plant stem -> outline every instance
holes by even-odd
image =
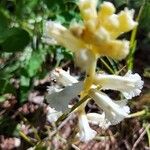
[[[140,111],[139,111],[135,113],[133,113],[128,116],[129,118],[138,117],[145,114],[147,112],[144,110]]]
[[[27,142],[31,144],[33,147],[34,145],[34,143],[32,143],[31,139],[26,136],[22,131],[19,131],[20,136]]]

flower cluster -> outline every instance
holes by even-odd
[[[56,69],[53,74],[56,78],[57,82],[65,86],[76,85],[75,92],[76,93],[80,94],[80,100],[88,94],[89,98],[85,103],[78,107],[76,111],[78,116],[79,124],[79,135],[81,140],[86,142],[94,138],[97,132],[90,128],[89,123],[97,124],[102,127],[106,128],[110,125],[115,125],[128,116],[130,110],[127,105],[127,99],[131,99],[131,98],[140,94],[143,84],[143,82],[138,74],[133,74],[129,70],[125,76],[112,75],[104,74],[98,74],[95,72],[96,68],[97,58],[103,56],[107,56],[114,59],[118,60],[122,60],[128,55],[129,49],[129,41],[125,40],[121,40],[117,39],[120,35],[133,29],[138,24],[133,19],[134,14],[134,10],[129,10],[126,8],[122,11],[115,15],[115,8],[113,4],[109,2],[103,2],[97,12],[97,0],[79,0],[78,5],[83,19],[83,23],[74,22],[70,24],[69,28],[64,27],[64,26],[57,22],[51,21],[46,22],[46,30],[45,32],[49,43],[63,46],[68,49],[72,51],[75,55],[75,63],[82,69],[86,71],[86,77],[83,84],[83,88],[82,92],[77,89],[81,89],[81,84],[75,84],[79,82],[79,81],[73,77],[67,72],[59,68]],[[103,110],[103,114],[93,113],[85,114],[85,107],[89,99],[92,99],[93,99],[98,106]],[[108,95],[96,88],[100,86],[103,91],[108,89],[120,91],[126,99],[116,101],[111,99]],[[53,90],[58,94],[63,95],[63,90],[59,91],[57,88]],[[49,98],[52,98],[52,90],[49,90],[50,92]],[[66,95],[64,100],[72,97]]]
[[[128,116],[129,112],[130,114],[130,110],[129,107],[125,104],[127,104],[127,98],[131,98],[140,94],[143,85],[143,81],[142,81],[140,76],[136,73],[137,74],[132,74],[129,70],[125,76],[112,75],[104,74],[96,74],[94,78],[94,81],[88,93],[89,97],[93,99],[98,106],[104,111],[102,114],[94,113],[90,113],[86,114],[82,112],[78,117],[79,121],[79,126],[80,130],[79,134],[80,138],[82,141],[86,141],[90,140],[95,137],[96,133],[95,131],[90,128],[89,123],[90,121],[90,123],[98,125],[103,128],[107,128],[110,125],[114,125],[118,123]],[[57,82],[65,86],[69,86],[72,85],[69,89],[75,90],[73,84],[74,86],[74,83],[80,82],[74,77],[69,74],[69,72],[65,71],[60,68],[56,68],[53,72],[53,76],[56,75]],[[102,90],[108,89],[120,91],[124,96],[126,99],[118,100],[112,100],[108,95],[101,91],[96,89],[96,87],[100,85]],[[69,99],[74,98],[74,95],[70,95],[72,94],[62,96],[60,92],[64,91],[55,90],[55,92],[61,95],[61,98],[64,98]],[[52,95],[51,87],[48,89],[49,93],[49,99],[53,100],[54,99]],[[80,93],[80,87],[77,87],[79,90]],[[78,85],[81,86],[81,84]]]

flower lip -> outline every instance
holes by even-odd
[[[90,141],[91,140],[96,136],[97,132],[90,128],[87,117],[85,113],[82,113],[78,115],[79,125],[79,130],[80,128],[79,132],[79,136],[81,141],[86,142]]]
[[[53,78],[55,78],[58,83],[58,84],[62,84],[63,86],[67,86],[73,84],[73,83],[77,83],[78,81],[76,78],[70,75],[69,71],[66,71],[60,68],[56,68],[56,69],[52,71],[51,76]]]
[[[89,122],[96,125],[100,125],[98,126],[101,127],[102,129],[106,129],[112,124],[110,122],[106,120],[105,115],[105,113],[100,114],[96,113],[88,113],[87,116]]]
[[[117,90],[121,92],[122,92],[122,94],[126,97],[124,98],[130,99],[135,96],[139,95],[141,92],[141,90],[143,86],[144,82],[142,81],[140,76],[136,73],[137,74],[132,74],[131,70],[130,72],[129,70],[123,77],[121,76],[115,75],[99,74],[95,76],[94,83],[97,84],[101,85],[103,90],[111,89],[112,90]]]
[[[105,113],[106,117],[107,120],[111,122],[112,125],[118,124],[121,121],[128,116],[128,115],[130,111],[128,106],[126,106],[126,101],[124,100],[118,101],[114,101],[109,98],[106,94],[95,89],[91,89],[90,91],[90,95],[99,107],[101,107]]]

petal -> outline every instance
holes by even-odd
[[[56,43],[61,45],[70,50],[74,52],[74,51],[78,51],[77,50],[85,47],[85,44],[82,42],[83,41],[77,38],[66,28],[59,23],[57,22],[52,21],[48,21],[46,24],[46,29],[45,33],[46,37],[50,37],[50,41],[56,41],[53,43],[57,44]]]
[[[137,26],[138,23],[133,20],[134,12],[133,8],[132,10],[128,10],[128,8],[125,8],[125,10],[120,12],[118,15],[118,17],[120,24],[120,30],[123,32],[127,32],[131,30],[136,26]]]
[[[105,113],[106,117],[107,120],[111,122],[112,125],[114,125],[118,123],[128,116],[129,111],[129,107],[128,106],[120,105],[109,98],[106,94],[95,89],[91,89],[89,95],[93,98],[97,105],[103,109]]]
[[[132,74],[131,71],[128,71],[126,75],[122,77],[123,76],[113,75],[109,75],[99,74],[95,76],[94,83],[97,84],[98,84],[103,87],[101,88],[104,90],[109,89],[113,90],[117,90],[121,92],[122,92],[122,93],[125,97],[125,98],[129,99],[140,94],[141,92],[141,88],[142,90],[143,84],[144,82],[142,81],[140,76],[136,73],[137,74]]]
[[[100,114],[96,113],[88,113],[87,116],[89,122],[96,125],[100,125],[98,126],[104,129],[107,129],[111,123],[107,121],[105,117],[105,113]]]
[[[79,132],[80,140],[84,142],[87,142],[93,139],[96,135],[97,134],[95,130],[94,132],[94,130],[90,128],[87,117],[85,114],[86,113],[81,113],[78,115],[79,127]]]
[[[75,77],[71,76],[69,72],[64,70],[60,68],[57,68],[51,72],[51,77],[55,79],[57,79],[55,80],[59,83],[57,84],[62,84],[63,86],[67,86],[73,84],[73,83],[77,83],[78,81]]]
[[[84,22],[85,28],[86,28],[90,31],[93,31],[94,32],[96,28],[97,20],[96,21],[97,17],[97,12],[96,8],[97,6],[98,0],[91,0],[93,1],[89,0],[79,0],[78,7],[79,5],[80,12]]]

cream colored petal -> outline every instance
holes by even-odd
[[[127,104],[123,102],[123,104],[121,101],[121,104],[116,102],[116,101],[111,100],[111,98],[109,98],[106,94],[95,89],[91,89],[90,91],[90,95],[99,107],[102,108],[105,113],[106,117],[107,120],[110,121],[112,125],[118,124],[121,121],[128,116],[129,112],[130,112],[129,107],[124,104]]]
[[[91,128],[89,125],[87,117],[85,113],[81,113],[78,115],[79,127],[79,136],[81,141],[86,142],[90,141],[91,140],[96,136],[97,132],[92,129]]]
[[[96,27],[97,22],[96,18],[97,20],[97,11],[96,9],[98,0],[79,0],[79,3],[78,3],[81,15],[84,21],[86,29],[87,28],[89,29],[87,30],[94,31]]]
[[[57,44],[58,44],[65,47],[66,48],[72,51],[73,51],[73,52],[85,47],[85,44],[83,43],[84,42],[74,36],[70,31],[59,23],[51,21],[48,21],[46,24],[46,28],[45,26],[46,29],[45,33],[46,37],[50,37],[51,41],[52,41],[53,38],[55,42],[56,40]]]
[[[125,32],[127,32],[131,30],[136,26],[137,26],[137,21],[136,23],[133,19],[134,14],[134,10],[132,9],[133,10],[128,10],[126,7],[125,10],[120,12],[118,15],[118,17],[120,25],[120,31]]]
[[[100,125],[98,126],[104,129],[106,129],[112,124],[110,122],[106,120],[105,115],[105,113],[100,114],[96,113],[88,113],[87,116],[89,122],[96,125]]]
[[[117,40],[111,40],[106,42],[100,43],[98,44],[96,48],[97,50],[97,54],[98,52],[99,56],[107,56],[117,60],[121,60],[125,58],[128,55],[129,51],[129,42],[124,40],[125,41]]]
[[[105,26],[106,20],[107,22],[108,17],[115,13],[115,9],[114,5],[110,2],[103,2],[100,6],[98,13],[98,19],[99,25],[97,26]]]
[[[143,86],[143,81],[142,81],[140,76],[136,73],[137,74],[132,74],[129,70],[125,76],[111,75],[109,75],[99,74],[95,76],[94,83],[100,85],[101,87],[101,89],[106,89],[117,90],[121,92],[122,92],[122,94],[126,97],[124,98],[130,99],[135,96],[139,95]]]
[[[73,83],[77,83],[78,81],[75,77],[71,76],[69,72],[64,70],[60,68],[57,68],[51,72],[51,77],[55,79],[56,79],[56,80],[58,84],[62,84],[63,86],[67,86],[73,84]]]
[[[83,49],[81,50],[76,52],[75,55],[75,64],[82,69],[82,70],[87,71],[87,70],[92,63],[94,60],[95,62],[95,57],[91,50],[87,49]]]

